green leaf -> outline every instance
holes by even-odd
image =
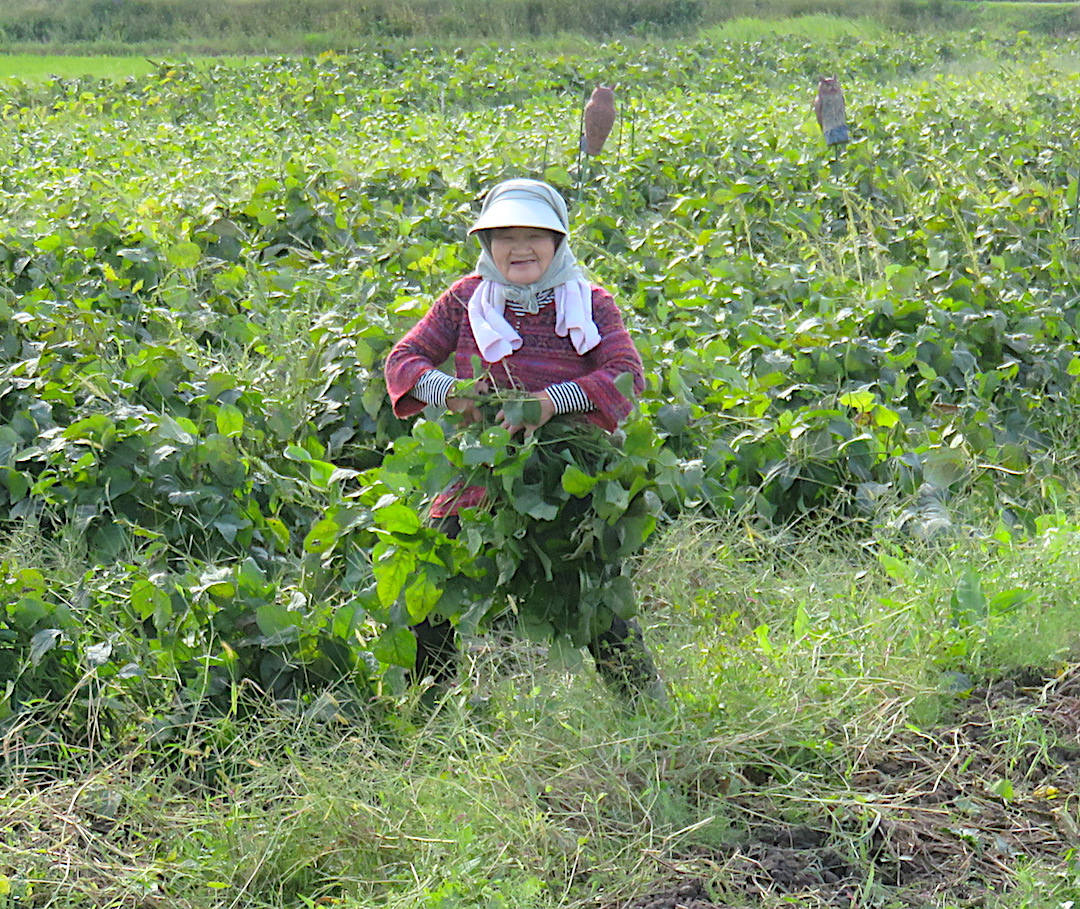
[[[399,627],[393,627],[386,630],[373,644],[371,651],[375,658],[384,664],[399,666],[412,669],[415,665],[417,648],[415,637],[409,628]]]
[[[15,624],[20,628],[28,630],[43,618],[49,614],[50,608],[43,600],[36,596],[23,596],[15,603],[13,619]]]
[[[690,408],[684,405],[667,404],[660,408],[656,414],[657,421],[669,435],[678,436],[686,432],[689,426],[691,414]]]
[[[290,444],[285,447],[283,454],[286,459],[305,463],[311,462],[312,456],[307,450],[300,446],[295,444]]]
[[[351,642],[354,638],[356,629],[360,626],[366,616],[366,612],[360,604],[359,600],[338,607],[334,612],[332,626],[332,631],[335,636]]]
[[[900,423],[900,416],[894,411],[882,405],[878,405],[873,408],[873,420],[876,425],[886,428],[890,428]]]
[[[551,640],[555,632],[554,626],[550,622],[528,611],[524,611],[520,616],[519,625],[523,635],[530,641],[543,643]]]
[[[132,584],[130,595],[130,602],[137,615],[143,620],[147,620],[160,608],[169,601],[168,594],[150,581],[145,579],[139,579]]]
[[[574,180],[565,168],[557,165],[549,165],[544,172],[544,181],[550,184],[562,187],[574,185]]]
[[[165,634],[173,617],[173,607],[172,598],[167,595],[164,599],[156,603],[153,618],[154,622],[154,626],[159,636]]]
[[[161,438],[187,445],[194,444],[197,433],[197,429],[191,421],[183,418],[175,419],[167,414],[163,414],[159,418],[158,434]]]
[[[998,592],[991,597],[988,604],[988,614],[996,616],[1005,615],[1034,600],[1035,596],[1032,592],[1021,588],[1015,588]]]
[[[236,447],[236,443],[219,434],[214,434],[207,437],[198,450],[204,462],[219,481],[225,486],[238,487],[242,485],[247,475],[248,464],[240,455]]]
[[[0,480],[8,490],[9,496],[12,502],[17,502],[24,498],[29,491],[30,487],[30,483],[26,476],[13,468],[8,467],[4,467],[0,469]]]
[[[447,444],[445,433],[442,426],[435,422],[421,420],[415,425],[412,432],[412,436],[421,442],[421,449],[425,454],[436,455],[442,454]]]
[[[223,404],[218,407],[216,418],[217,429],[220,434],[227,437],[240,437],[243,433],[245,420],[242,411],[233,404]]]
[[[378,526],[392,533],[401,534],[413,534],[418,532],[422,525],[421,519],[415,510],[400,502],[394,502],[382,507],[377,507],[374,511],[375,521]]]
[[[945,270],[948,266],[950,258],[949,253],[946,249],[928,249],[928,270],[932,273],[937,273]]]
[[[873,407],[875,403],[875,395],[869,391],[859,391],[842,394],[838,399],[840,404],[851,407],[861,412],[869,412]]]
[[[637,612],[637,606],[635,592],[630,577],[621,574],[606,585],[605,590],[604,602],[617,616],[625,620],[632,618]]]
[[[628,400],[634,400],[635,397],[634,380],[633,374],[629,372],[623,372],[614,381],[615,388]]]
[[[793,638],[798,639],[804,637],[810,628],[810,619],[804,602],[800,602],[797,607],[792,630]]]
[[[35,241],[35,246],[43,252],[47,253],[54,252],[64,246],[65,240],[63,236],[59,234],[51,234]]]
[[[583,657],[580,649],[565,635],[557,635],[548,647],[547,662],[549,667],[557,671],[572,672],[579,670],[583,665]]]
[[[39,665],[43,657],[57,645],[62,632],[58,629],[42,629],[31,638],[29,658],[32,666]]]
[[[575,464],[569,464],[563,472],[561,481],[562,487],[568,494],[581,498],[590,493],[598,482],[596,477],[591,476]]]
[[[647,458],[652,456],[655,447],[660,441],[649,422],[645,420],[636,420],[626,425],[624,429],[625,437],[622,448],[626,455],[633,457]]]
[[[303,617],[283,604],[274,602],[263,604],[256,609],[256,623],[261,633],[268,637],[278,637],[284,632],[291,631],[301,625]]]
[[[376,589],[379,602],[384,606],[389,606],[396,602],[409,577],[416,567],[416,557],[413,552],[396,546],[384,546],[380,544],[377,548],[372,568],[376,579]]]
[[[542,406],[540,401],[534,398],[530,398],[522,402],[521,411],[521,417],[522,425],[531,426],[535,426],[539,424],[542,418]]]
[[[597,496],[601,501],[611,507],[605,510],[605,514],[609,515],[613,512],[620,514],[624,513],[629,505],[629,491],[618,482],[613,480],[608,480],[603,483]]]
[[[512,506],[518,513],[526,515],[540,521],[551,521],[558,517],[559,509],[557,505],[544,501],[540,492],[535,489],[529,489],[511,499]]]
[[[422,572],[405,588],[405,606],[413,623],[423,621],[439,601],[441,592],[430,579],[426,573]]]
[[[333,463],[314,458],[310,458],[307,462],[309,469],[309,477],[311,484],[320,489],[329,489],[334,479],[337,468]]]
[[[372,419],[377,419],[381,410],[387,403],[387,392],[385,381],[380,377],[370,377],[361,395],[361,403],[366,414]]]
[[[928,452],[924,457],[923,475],[926,482],[939,489],[947,489],[956,483],[965,478],[968,472],[966,460],[962,454],[954,449],[936,448]]]
[[[915,579],[916,573],[910,564],[894,556],[884,553],[878,553],[878,560],[888,576],[895,581],[902,583],[910,583]]]
[[[315,523],[306,536],[303,544],[305,552],[321,554],[326,554],[335,546],[343,531],[338,522],[330,518],[324,518]],[[271,521],[277,519],[269,519],[267,523]]]
[[[72,423],[63,433],[64,438],[75,440],[100,440],[107,434],[116,429],[112,419],[103,414],[93,414],[85,418]]]
[[[202,256],[202,250],[195,242],[183,241],[170,246],[166,253],[166,260],[175,267],[189,269],[197,266]]]
[[[481,445],[475,445],[467,448],[462,452],[463,460],[464,464],[469,467],[484,466],[494,466],[497,454],[497,450],[493,447]]]
[[[507,401],[502,406],[504,417],[512,426],[519,426],[525,424],[524,409],[524,401]]]
[[[213,526],[226,542],[230,543],[234,542],[239,531],[249,526],[249,522],[232,517],[227,516],[219,519],[213,522]]]
[[[766,624],[761,624],[754,629],[754,634],[759,646],[766,655],[771,655],[776,651],[770,639],[770,627]]]
[[[266,528],[270,533],[274,543],[279,552],[284,552],[288,549],[291,537],[289,529],[283,521],[275,517],[266,518]],[[306,551],[324,551],[319,549]],[[305,549],[307,548],[305,540]]]

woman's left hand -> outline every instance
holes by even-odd
[[[508,431],[512,436],[524,428],[526,437],[530,436],[539,428],[545,424],[554,416],[555,408],[554,402],[546,391],[540,391],[534,396],[536,401],[540,404],[540,413],[538,422],[518,424],[512,423],[506,416],[504,411],[500,410],[496,415],[496,420],[500,426]]]

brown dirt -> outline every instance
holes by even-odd
[[[941,904],[974,907],[1010,890],[1021,864],[1050,870],[1062,867],[1080,840],[1080,666],[1070,673],[1049,681],[1036,677],[1002,681],[973,691],[959,702],[953,722],[927,731],[908,728],[864,753],[850,773],[848,788],[836,791],[804,825],[754,826],[744,841],[723,850],[670,856],[669,867],[678,870],[652,892],[606,909],[727,909],[789,905],[875,909]],[[764,814],[759,802],[742,805],[751,817]]]

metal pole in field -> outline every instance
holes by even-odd
[[[584,119],[585,115],[585,108],[588,98],[587,89],[582,96],[579,117],[577,157],[576,171],[578,184],[577,191],[578,203],[580,204],[583,193],[583,168],[585,144]]]
[[[1071,215],[1070,238],[1074,240],[1080,239],[1077,228],[1080,220],[1080,169],[1075,174],[1076,184]]]

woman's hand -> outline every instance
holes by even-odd
[[[540,391],[535,394],[534,398],[540,405],[539,420],[535,423],[528,423],[516,424],[506,417],[505,411],[501,410],[496,414],[496,422],[513,435],[524,428],[526,437],[530,436],[539,428],[545,424],[554,416],[555,410],[554,402],[546,391]]]
[[[449,412],[453,414],[457,414],[463,416],[462,423],[466,425],[476,422],[480,422],[482,418],[481,412],[477,402],[471,398],[453,397],[446,398],[446,407]]]
[[[475,397],[464,397],[448,396],[446,400],[446,408],[450,413],[463,415],[462,423],[466,425],[482,421],[482,414],[478,402]],[[486,395],[492,390],[488,379],[480,378],[473,384],[473,395]]]

